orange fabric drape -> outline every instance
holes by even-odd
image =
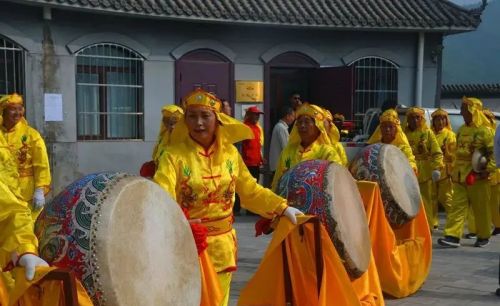
[[[8,304],[8,295],[7,290],[5,286],[1,277],[0,278],[0,306],[7,306]]]
[[[357,295],[361,305],[366,306],[384,306],[385,304],[377,268],[372,251],[371,254],[370,263],[367,271],[357,279],[352,281],[353,288]]]
[[[285,305],[285,292],[282,249],[282,241],[286,246],[287,261],[292,286],[294,305],[299,306],[328,306],[332,305],[347,306],[361,305],[352,284],[339,256],[324,227],[320,225],[320,237],[322,244],[322,252],[323,266],[322,283],[318,297],[316,274],[316,257],[315,253],[313,224],[305,222],[312,216],[298,216],[298,225],[293,225],[286,218],[280,221],[274,233],[272,240],[256,273],[242,291],[238,302],[238,306],[263,305]],[[302,234],[299,229],[302,223]]]
[[[16,268],[12,271],[16,280],[15,286],[10,294],[10,306],[64,306],[64,294],[61,282],[59,281],[48,281],[40,282],[50,271],[56,269],[56,267],[41,267],[36,269],[35,278],[31,281],[26,281],[24,269],[20,268]],[[90,298],[85,290],[79,281],[77,281],[77,294],[79,306],[93,306]]]
[[[386,218],[380,191],[378,184],[373,182],[359,181],[357,184],[364,203],[368,220],[373,252],[383,292],[396,298],[406,297],[416,292],[427,278],[431,266],[432,250],[432,242],[424,208],[422,203],[418,215],[412,220],[398,229],[393,229]]]
[[[200,271],[201,271],[202,289],[201,299],[200,306],[219,306],[223,298],[223,293],[220,287],[219,281],[215,270],[213,265],[210,260],[207,250],[205,250],[199,255]]]

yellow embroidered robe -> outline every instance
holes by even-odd
[[[259,185],[249,172],[237,150],[232,144],[216,141],[213,146],[205,150],[189,137],[182,142],[173,144],[162,154],[154,180],[175,199],[180,205],[188,210],[190,219],[199,219],[208,227],[209,235],[207,239],[209,256],[214,265],[216,272],[233,271],[236,267],[236,234],[232,226],[233,219],[232,212],[236,191],[239,195],[242,206],[266,218],[270,219],[281,214],[287,207],[286,200],[276,195],[270,190]]]

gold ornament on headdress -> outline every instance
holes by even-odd
[[[222,105],[222,103],[216,96],[201,89],[196,89],[196,90],[187,95],[183,101],[183,108],[185,109],[192,105],[196,105],[208,107],[216,112],[220,112]]]

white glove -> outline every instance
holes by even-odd
[[[433,182],[437,182],[440,179],[441,175],[440,171],[438,170],[433,170],[432,173],[432,180]]]
[[[36,188],[34,193],[33,196],[33,201],[32,205],[34,210],[36,211],[42,209],[45,204],[44,188]]]
[[[25,276],[28,281],[29,281],[33,280],[35,273],[35,268],[37,267],[44,266],[49,267],[48,263],[39,257],[35,255],[27,253],[21,256],[18,261],[18,265],[21,266],[25,268]]]
[[[283,215],[289,219],[292,224],[297,224],[296,214],[297,215],[303,215],[303,213],[299,210],[293,207],[290,207],[290,206],[286,208],[283,214]]]

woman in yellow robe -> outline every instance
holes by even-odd
[[[437,227],[438,216],[437,218],[437,211],[433,208],[432,191],[432,183],[438,181],[444,167],[443,158],[443,154],[433,132],[427,125],[424,117],[425,113],[423,109],[416,107],[412,107],[407,110],[405,123],[403,129],[409,142],[411,148],[416,160],[418,173],[417,177],[419,182],[420,192],[424,205],[430,228]]]
[[[341,160],[341,164],[344,166],[348,166],[348,160],[347,155],[345,149],[340,141],[340,133],[336,125],[334,124],[333,117],[330,111],[326,109],[323,109],[325,116],[324,123],[326,131],[329,137],[331,143]]]
[[[173,129],[176,123],[183,117],[184,113],[181,107],[171,104],[173,105],[166,105],[161,109],[162,115],[162,120],[160,125],[160,129],[156,144],[152,154],[153,161],[154,161],[156,166],[159,164],[159,159],[167,147],[170,143],[170,136]]]
[[[444,168],[441,174],[439,181],[433,183],[433,198],[432,196],[433,203],[432,207],[433,211],[433,225],[435,229],[438,225],[438,203],[441,203],[447,213],[450,209],[452,197],[452,192],[453,188],[451,178],[451,174],[453,167],[454,155],[456,148],[456,136],[452,129],[447,112],[440,108],[431,114],[432,122],[432,129],[443,154]]]
[[[488,203],[490,199],[490,188],[488,180],[488,175],[497,171],[493,151],[493,135],[489,128],[490,124],[488,119],[483,112],[482,102],[478,98],[464,97],[462,101],[461,111],[465,124],[460,127],[457,134],[457,147],[455,155],[455,161],[452,173],[453,189],[452,205],[447,215],[443,238],[438,239],[439,245],[449,248],[456,248],[460,246],[460,239],[462,235],[464,223],[470,206],[475,218],[477,239],[474,245],[479,248],[488,245],[491,234],[491,214]],[[481,151],[488,159],[485,172],[475,173],[472,167],[472,156],[475,150]],[[468,180],[472,176],[475,180]]]
[[[252,131],[245,125],[221,112],[221,102],[214,96],[202,90],[195,90],[184,99],[185,118],[177,123],[171,135],[172,143],[160,157],[158,169],[153,179],[176,200],[188,213],[192,222],[199,222],[208,228],[208,254],[215,268],[225,298],[221,305],[227,305],[232,274],[236,269],[236,256],[237,252],[236,233],[232,226],[234,217],[232,211],[236,191],[240,197],[242,206],[266,218],[270,219],[284,215],[296,224],[295,214],[302,214],[297,209],[287,206],[287,201],[259,185],[249,172],[233,143],[254,137]]]
[[[368,144],[380,143],[384,143],[393,145],[399,148],[406,156],[412,168],[417,172],[417,166],[414,155],[409,144],[408,140],[406,136],[401,128],[400,121],[398,115],[396,111],[392,109],[388,109],[381,114],[379,118],[380,123],[373,134],[368,140]]]
[[[2,116],[0,119],[0,135],[6,142],[12,155],[15,157],[19,176],[20,198],[24,201],[31,204],[32,217],[35,221],[45,203],[45,196],[50,190],[51,177],[47,152],[44,141],[38,131],[29,126],[24,117],[24,111],[23,100],[21,96],[17,94],[12,94],[0,98],[0,113]]]
[[[272,183],[272,190],[276,190],[277,185],[283,173],[300,162],[308,160],[317,159],[327,160],[342,164],[342,161],[337,152],[331,145],[330,138],[325,129],[324,121],[325,117],[323,110],[318,106],[311,104],[305,103],[296,111],[296,121],[290,135],[288,144],[282,151]]]
[[[315,159],[327,160],[341,164],[340,158],[330,143],[330,138],[325,129],[325,113],[319,106],[305,103],[296,111],[297,120],[291,132],[289,143],[282,152],[273,182],[273,190],[276,190],[279,180],[285,171],[303,161]],[[356,294],[357,301],[345,305],[363,305],[380,306],[385,305],[376,266],[373,255],[371,257],[368,269],[362,276],[354,280],[347,280],[352,284],[344,283],[341,276],[345,271],[341,264],[341,260],[335,251],[327,249],[335,249],[330,242],[328,246],[324,245],[325,253],[331,252],[336,255],[331,258],[332,268],[324,271],[324,277],[330,278],[332,274],[339,274],[335,282],[329,286],[323,285],[323,290],[327,291],[332,287],[342,287],[346,288],[342,294],[335,299],[331,299],[328,295],[320,296],[320,301],[317,305],[327,305],[335,300],[340,301],[344,298],[348,300],[351,290]],[[306,274],[308,264],[305,253],[315,252],[307,248],[314,244],[305,243],[302,245],[294,244],[295,248],[290,255],[298,268],[290,267],[290,274],[296,275],[296,279],[303,278],[302,273]],[[287,239],[294,239],[293,230],[289,229],[287,233],[291,233],[291,237],[281,236],[281,240],[273,238],[274,243],[270,246],[255,278],[258,279],[271,272],[266,268],[269,261],[274,261],[272,253],[277,244]],[[240,305],[250,305],[263,302],[258,298],[252,298],[251,296],[257,295],[256,287],[251,283],[245,290],[245,294],[239,302]],[[307,290],[295,284],[294,291]],[[279,232],[281,225],[278,226],[276,235],[284,234]],[[313,295],[302,299],[314,298]]]

